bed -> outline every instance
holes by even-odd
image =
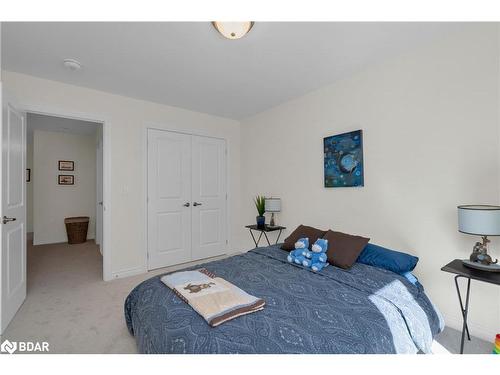
[[[317,273],[286,261],[287,253],[277,245],[255,249],[243,254],[203,264],[189,269],[203,267],[246,291],[267,301],[264,310],[237,318],[213,329],[202,318],[160,281],[161,275],[146,280],[133,289],[125,301],[125,319],[129,332],[135,336],[139,353],[273,353],[277,354],[284,353],[430,353],[433,338],[445,327],[440,313],[427,297],[422,286],[412,284],[404,277],[390,271],[358,263],[348,270],[330,266]]]

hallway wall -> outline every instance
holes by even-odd
[[[90,216],[90,221],[87,239],[93,239],[95,235],[96,189],[96,151],[95,136],[91,136],[34,130],[34,163],[33,186],[34,196],[33,215],[34,237],[33,241],[35,245],[63,242],[67,240],[64,218],[72,216]],[[58,171],[58,160],[69,160],[74,161],[74,172],[69,172]],[[58,178],[60,174],[74,176],[74,185],[58,185]]]

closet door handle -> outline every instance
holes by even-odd
[[[200,206],[203,204],[201,203],[195,202],[194,201],[193,206]]]
[[[191,206],[190,205],[190,204],[191,203],[187,202],[182,206],[187,207]]]

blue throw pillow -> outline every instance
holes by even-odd
[[[368,243],[358,257],[357,262],[389,270],[402,275],[413,270],[417,264],[419,258],[408,254],[388,249],[374,244]]]

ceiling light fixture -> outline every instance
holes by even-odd
[[[71,71],[77,71],[82,69],[82,65],[79,61],[72,59],[66,59],[64,60],[63,61],[63,66]]]
[[[255,23],[251,21],[243,22],[226,22],[214,21],[212,23],[216,30],[227,39],[238,39],[246,35],[250,31],[254,24]]]

